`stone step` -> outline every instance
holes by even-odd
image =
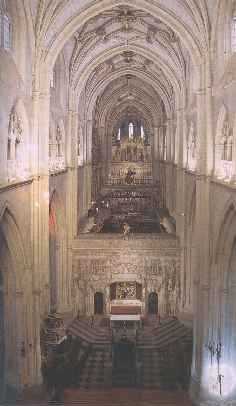
[[[56,406],[70,406],[74,405],[98,406],[163,406],[192,406],[192,404],[187,393],[181,390],[162,390],[150,388],[145,389],[135,388],[113,388],[105,390],[99,389],[95,390],[73,389],[67,389],[64,393],[64,399],[60,402],[49,402],[45,397],[40,400],[38,396],[32,400],[28,395],[27,399],[12,403],[10,402],[6,403],[6,406],[45,406],[49,404],[53,404]]]
[[[65,394],[64,404],[69,406],[68,400],[72,400],[79,402],[77,404],[93,406],[153,406],[190,406],[191,403],[186,393],[179,391],[170,392],[160,391],[132,389],[122,389],[111,389],[110,391],[90,392],[80,391],[76,391],[70,394],[68,390]]]

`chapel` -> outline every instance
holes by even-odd
[[[0,404],[22,405],[73,404],[91,406],[231,406],[236,405],[236,0],[0,0]]]

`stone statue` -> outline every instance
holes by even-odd
[[[175,227],[173,223],[170,219],[171,218],[165,217],[163,217],[160,221],[161,226],[164,228],[164,231],[170,234],[176,233],[175,232]]]
[[[125,177],[125,183],[130,184],[132,184],[134,182],[134,178],[136,173],[134,169],[133,171],[131,168],[129,168]]]
[[[17,159],[17,144],[19,144],[22,140],[22,135],[23,129],[21,120],[14,108],[10,115],[8,133],[9,147],[8,155],[8,159],[14,160]]]
[[[131,228],[130,228],[129,224],[125,222],[123,225],[123,233],[124,239],[128,239],[129,237]]]
[[[221,142],[223,148],[222,152],[222,156],[221,159],[231,161],[232,159],[232,151],[233,141],[232,132],[228,121],[226,119],[225,121],[222,129],[222,133]]]

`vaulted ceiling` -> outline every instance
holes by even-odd
[[[81,119],[96,121],[97,125],[105,127],[109,125],[112,131],[125,116],[141,118],[150,131],[175,115],[177,110],[183,107],[186,102],[189,69],[192,69],[194,76],[198,76],[198,64],[208,46],[209,38],[208,14],[204,0],[158,0],[154,2],[150,0],[138,0],[134,2],[117,0],[102,0],[98,1],[84,0],[56,0],[50,1],[40,0],[35,8],[35,15],[38,51],[38,60],[50,65],[55,61],[61,51],[69,56],[69,77],[70,87],[75,92]]]
[[[70,83],[78,92],[78,97],[83,95],[87,111],[96,112],[96,119],[103,127],[108,121],[111,128],[115,127],[117,122],[126,116],[133,117],[137,116],[145,122],[147,127],[156,127],[173,114],[176,104],[176,94],[180,95],[184,88],[186,75],[186,64],[185,57],[189,58],[188,53],[178,37],[170,27],[149,13],[135,8],[124,6],[118,6],[106,11],[103,11],[90,19],[77,30],[73,37],[74,46],[70,62]]]

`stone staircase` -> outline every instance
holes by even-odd
[[[191,331],[175,319],[162,320],[161,325],[157,325],[156,320],[145,320],[143,328],[139,332],[132,356],[127,363],[128,353],[123,354],[123,363],[119,361],[120,357],[116,358],[117,362],[115,364],[115,344],[113,344],[113,363],[111,356],[111,345],[112,339],[108,325],[104,323],[101,327],[101,321],[93,320],[92,324],[90,319],[75,319],[67,328],[73,339],[81,343],[78,359],[75,363],[78,367],[73,375],[72,384],[65,392],[63,405],[110,406],[191,406],[187,393],[188,374],[183,373],[187,365],[191,363],[191,358],[186,357],[185,350],[191,350],[192,342],[192,336]],[[47,404],[43,398],[40,402],[28,401],[26,397],[24,401],[16,404],[42,406]],[[54,405],[61,404],[54,401]]]
[[[192,341],[192,331],[175,319],[162,320],[161,324],[156,325],[154,320],[147,320],[143,329],[139,332],[137,340],[137,360],[141,364],[139,382],[141,387],[146,388],[174,390],[181,388],[187,389],[188,385],[188,377],[190,374]]]
[[[192,406],[187,394],[180,391],[169,393],[162,391],[148,391],[132,389],[114,388],[108,391],[93,391],[89,392],[83,391],[72,392],[66,391],[64,398],[64,406],[74,405],[95,406]]]
[[[182,387],[187,380],[186,376],[182,381],[178,371],[179,365],[185,368],[186,364],[183,366],[182,360],[176,359],[175,348],[180,354],[179,358],[183,358],[183,354],[186,346],[192,344],[192,331],[182,324],[176,319],[170,319],[162,320],[161,325],[156,325],[156,317],[155,320],[145,320],[144,328],[139,333],[137,338],[136,353],[136,365],[129,366],[115,361],[114,352],[113,353],[113,366],[111,356],[111,337],[109,328],[100,326],[100,324],[95,321],[91,327],[89,319],[76,320],[70,325],[68,329],[71,334],[78,337],[89,344],[92,344],[92,349],[86,361],[78,381],[78,387],[84,389],[104,389],[112,387],[126,388],[139,387],[146,389],[161,389],[174,390]],[[191,359],[186,362],[191,364]],[[180,341],[182,346],[179,345]]]
[[[152,389],[150,388],[157,389],[161,389],[160,372],[159,353],[152,348],[144,348],[139,350],[138,358],[140,359],[141,368],[140,369],[140,386],[147,389]]]
[[[177,341],[184,339],[185,340],[192,340],[192,331],[184,325],[180,323],[178,319],[164,319],[160,324],[156,326],[150,325],[144,326],[144,328],[139,332],[137,340],[137,345],[140,347],[152,347],[156,349],[160,349],[165,346],[172,344]]]
[[[95,323],[90,321],[89,319],[75,319],[67,328],[68,331],[71,335],[75,337],[79,337],[84,341],[88,343],[96,345],[96,346],[103,345],[107,346],[111,341],[111,334],[109,328],[103,327],[101,327]]]
[[[112,365],[111,358],[110,347],[106,347],[99,349],[93,348],[88,357],[79,379],[77,387],[84,389],[103,389],[110,388],[112,384]]]
[[[52,404],[55,406],[71,406],[75,405],[82,406],[193,406],[188,396],[185,392],[179,391],[165,392],[167,391],[153,390],[126,389],[114,388],[107,390],[95,390],[91,391],[78,389],[68,389],[64,391],[64,396],[62,402],[49,402],[45,399],[32,400],[28,399],[20,400],[16,402],[3,404],[5,406],[48,406],[48,404]]]

